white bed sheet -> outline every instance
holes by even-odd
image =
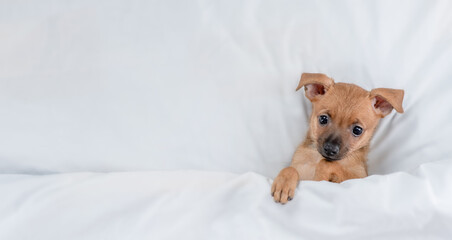
[[[2,0],[0,7],[0,173],[51,173],[81,171],[127,171],[192,169],[241,173],[252,171],[267,176],[274,176],[289,163],[294,150],[305,135],[310,108],[309,102],[302,93],[294,91],[302,72],[324,72],[339,81],[355,83],[365,88],[388,87],[405,89],[404,114],[393,114],[384,119],[373,141],[369,164],[371,173],[381,174],[412,170],[421,164],[452,155],[449,145],[452,125],[446,123],[452,116],[452,109],[446,104],[452,101],[452,24],[452,1],[334,1],[246,1],[232,0],[188,2],[183,1],[98,0],[62,1],[48,0],[25,2],[13,0]]]
[[[386,175],[377,175],[358,180],[351,180],[338,184],[327,182],[304,181],[299,185],[294,199],[286,205],[276,204],[270,196],[271,180],[256,173],[248,173],[240,175],[217,172],[185,171],[159,172],[85,173],[70,173],[38,176],[26,175],[0,175],[1,202],[0,207],[0,239],[16,240],[57,239],[122,239],[324,239],[384,239],[388,240],[419,239],[450,239],[452,233],[452,189],[448,183],[452,182],[452,165],[450,161],[440,161],[423,165],[411,173],[397,173]]]

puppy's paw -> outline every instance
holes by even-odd
[[[284,204],[293,199],[296,187],[297,187],[299,177],[296,169],[291,167],[287,167],[282,170],[275,179],[272,185],[271,193],[275,201]]]

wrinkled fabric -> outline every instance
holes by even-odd
[[[449,160],[421,165],[411,173],[395,173],[387,175],[376,175],[358,180],[349,180],[339,184],[327,182],[304,181],[299,184],[294,199],[285,205],[275,203],[270,195],[271,179],[255,173],[235,174],[220,172],[181,171],[161,172],[85,173],[70,173],[38,176],[28,175],[0,175],[0,190],[2,197],[0,208],[0,238],[12,240],[42,239],[259,239],[448,239],[452,234],[452,189],[447,183],[452,182],[452,166]]]
[[[50,173],[84,171],[128,171],[189,169],[241,173],[252,171],[273,178],[280,169],[288,165],[295,148],[305,137],[311,105],[301,91],[294,92],[302,72],[323,72],[340,82],[354,83],[368,90],[380,87],[405,89],[404,114],[391,114],[383,120],[373,140],[369,160],[370,174],[383,174],[411,170],[424,163],[438,160],[452,155],[449,145],[452,125],[446,123],[451,117],[452,67],[452,18],[450,1],[253,1],[140,1],[136,0],[64,1],[43,0],[27,2],[5,0],[0,2],[0,173]]]

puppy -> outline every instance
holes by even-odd
[[[312,102],[312,111],[309,128],[306,138],[294,153],[290,167],[282,169],[272,184],[271,192],[275,201],[283,204],[294,197],[295,190],[299,181],[304,180],[327,181],[339,183],[348,179],[361,178],[368,176],[366,161],[370,140],[381,118],[386,117],[394,108],[398,113],[403,113],[402,103],[404,94],[403,90],[383,88],[376,88],[369,92],[354,84],[336,83],[330,78],[323,74],[315,73],[303,73],[296,91],[304,87],[306,97]]]

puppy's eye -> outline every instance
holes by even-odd
[[[320,115],[319,117],[319,121],[320,125],[326,125],[328,123],[329,119],[330,118],[326,115]]]
[[[358,136],[362,134],[363,133],[363,129],[361,127],[357,126],[355,126],[352,130],[352,132],[354,136]]]

